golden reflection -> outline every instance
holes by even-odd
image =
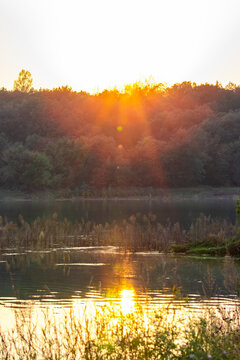
[[[124,315],[131,313],[135,311],[135,301],[134,299],[135,295],[135,291],[132,289],[125,289],[120,292],[121,303],[120,301],[121,306],[121,310]]]
[[[111,359],[107,355],[107,350],[120,358],[130,359],[128,351],[133,349],[137,355],[135,358],[141,359],[145,358],[146,351],[155,349],[155,356],[150,359],[159,358],[160,349],[164,350],[169,341],[173,349],[179,349],[186,344],[190,333],[188,329],[194,330],[199,328],[205,331],[204,325],[200,325],[199,319],[204,318],[204,323],[211,323],[217,325],[217,332],[221,326],[223,335],[225,329],[235,329],[238,324],[236,313],[231,313],[227,310],[219,316],[216,308],[209,309],[202,306],[199,312],[180,304],[173,306],[169,304],[153,304],[149,308],[146,303],[142,304],[138,301],[137,292],[132,288],[123,288],[120,292],[116,293],[115,301],[95,301],[87,299],[72,299],[71,307],[57,306],[49,306],[45,308],[37,306],[28,307],[16,310],[9,309],[15,316],[16,321],[12,325],[11,331],[6,334],[7,343],[10,350],[12,344],[17,344],[25,354],[18,358],[25,359],[26,343],[32,345],[27,349],[41,349],[43,353],[41,359],[57,358],[56,353],[61,354],[62,358],[67,358],[70,353],[74,354],[74,358],[81,359],[86,358],[86,350],[93,354],[97,351],[101,359]],[[224,321],[223,317],[231,320]],[[171,358],[166,356],[161,358]],[[30,358],[38,358],[33,356]]]

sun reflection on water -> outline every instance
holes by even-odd
[[[121,306],[121,310],[124,315],[131,313],[133,313],[135,310],[135,299],[134,301],[135,295],[135,291],[132,289],[123,289],[120,293],[121,303],[120,301]]]
[[[199,313],[195,309],[187,306],[186,302],[175,302],[174,298],[170,301],[163,303],[151,303],[151,297],[146,294],[143,302],[142,294],[130,284],[120,284],[108,292],[95,289],[94,293],[95,297],[89,298],[89,293],[85,294],[85,298],[72,298],[68,306],[50,304],[42,308],[34,302],[25,308],[19,308],[16,322],[12,319],[11,335],[14,339],[24,339],[30,336],[29,341],[33,341],[37,348],[44,349],[44,344],[50,344],[48,347],[61,353],[72,351],[77,354],[75,358],[85,358],[85,351],[100,352],[103,357],[107,351],[114,351],[116,355],[127,354],[128,350],[134,348],[137,353],[141,354],[138,358],[142,358],[142,350],[149,348],[158,351],[160,344],[164,348],[166,341],[170,342],[180,349],[185,343],[190,326],[195,326],[201,317],[205,318],[206,323],[211,322],[213,318],[221,324],[221,320],[216,310],[199,307]],[[6,316],[2,310],[0,304],[0,315]],[[23,346],[21,340],[19,340],[19,346]],[[9,313],[15,310],[8,308]],[[8,337],[9,345],[12,337]],[[227,310],[225,317],[230,315]],[[132,359],[127,355],[125,359]],[[93,291],[92,287],[89,291]]]

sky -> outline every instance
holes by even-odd
[[[155,81],[170,84],[185,81],[191,81],[199,83],[214,83],[219,80],[225,86],[229,81],[240,84],[240,0],[234,0],[38,0],[0,0],[0,87],[13,88],[13,83],[21,69],[29,70],[32,75],[34,88],[51,88],[67,85],[78,91],[82,90],[91,92],[100,91],[106,88],[120,87],[125,84],[153,77]]]

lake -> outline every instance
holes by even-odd
[[[170,301],[175,300],[173,291],[173,287],[177,287],[180,291],[177,297],[179,301],[188,295],[189,301],[189,306],[196,305],[202,295],[210,302],[217,301],[230,301],[235,298],[238,290],[237,280],[240,267],[240,262],[229,257],[219,258],[180,256],[150,252],[126,253],[119,252],[115,247],[105,246],[107,247],[92,247],[86,248],[82,247],[53,249],[44,251],[29,251],[18,253],[8,250],[1,253],[0,274],[0,300],[6,305],[13,306],[32,300],[45,304],[49,303],[58,305],[65,304],[70,305],[73,299],[80,299],[84,302],[88,299],[101,302],[111,299],[117,301],[122,290],[133,290],[136,297],[149,296],[150,303]]]
[[[10,220],[16,221],[20,213],[26,221],[31,221],[38,217],[50,218],[55,211],[61,220],[65,218],[74,221],[79,221],[83,218],[99,223],[112,222],[110,221],[125,219],[134,214],[139,213],[146,214],[151,213],[156,214],[159,222],[166,223],[168,219],[173,223],[180,222],[184,227],[189,227],[194,220],[202,213],[213,218],[217,218],[226,219],[235,222],[235,210],[234,205],[237,202],[230,198],[225,199],[179,200],[164,201],[156,199],[150,200],[83,200],[79,201],[75,200],[57,201],[46,201],[42,200],[30,201],[0,201],[0,216],[5,216]]]
[[[88,304],[99,306],[108,303],[121,305],[125,312],[134,307],[136,303],[145,304],[149,309],[153,309],[162,304],[174,307],[183,306],[186,312],[190,309],[197,314],[207,307],[225,306],[231,308],[238,304],[239,286],[240,261],[229,257],[221,258],[177,256],[151,252],[147,253],[122,253],[113,247],[91,247],[87,248],[57,248],[44,251],[27,251],[23,250],[19,252],[6,248],[0,255],[0,312],[1,326],[6,328],[14,325],[13,314],[15,310],[25,310],[34,308],[36,312],[51,308],[58,311]],[[133,200],[111,201],[34,201],[0,202],[0,215],[7,216],[9,220],[17,220],[20,212],[29,222],[38,216],[48,218],[55,212],[59,213],[59,218],[67,217],[73,221],[83,217],[101,223],[115,219],[122,219],[138,212],[145,213],[151,212],[157,215],[159,221],[166,222],[168,218],[173,222],[179,221],[183,226],[188,227],[201,213],[233,221],[235,220],[234,200],[218,200],[161,202],[156,200],[148,201]]]
[[[100,306],[107,303],[120,304],[125,311],[136,303],[146,304],[151,310],[162,304],[177,307],[183,305],[187,312],[190,307],[195,313],[202,311],[207,306],[215,307],[220,306],[234,307],[238,302],[240,262],[229,257],[221,258],[200,258],[152,253],[119,253],[115,247],[93,247],[89,248],[76,248],[54,249],[47,251],[26,252],[16,253],[9,250],[1,253],[0,272],[0,304],[1,326],[10,326],[13,322],[13,310],[34,308],[38,312],[43,309],[59,309],[63,310],[78,305],[94,304],[94,306]]]

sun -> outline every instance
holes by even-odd
[[[171,84],[185,81],[202,82],[219,82],[239,81],[240,77],[239,67],[240,49],[238,45],[239,23],[238,16],[240,4],[233,0],[226,1],[216,0],[209,1],[175,0],[170,1],[154,0],[145,1],[139,0],[101,0],[68,0],[37,1],[27,0],[13,0],[0,3],[0,51],[5,55],[0,60],[0,68],[4,69],[0,75],[1,85],[11,88],[20,68],[29,69],[33,76],[35,88],[55,88],[66,84],[78,91],[96,92],[144,79],[152,75],[158,82]]]

